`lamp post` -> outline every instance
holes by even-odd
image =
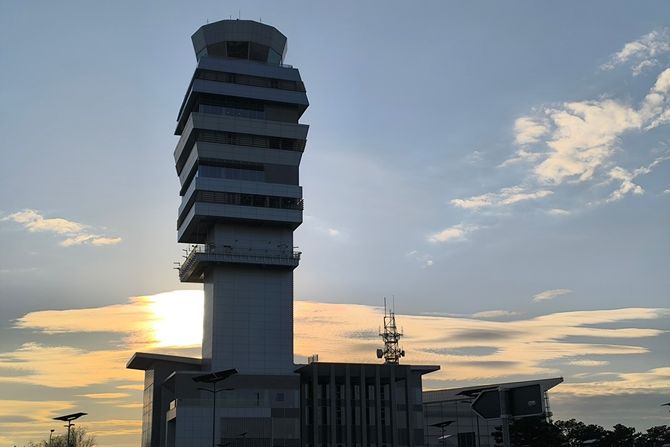
[[[73,421],[87,414],[88,413],[79,412],[54,418],[52,419],[55,420],[67,422],[67,425],[64,426],[68,428],[67,435],[67,447],[72,447],[70,439],[71,427],[75,425],[72,421]],[[51,441],[51,436],[50,439]]]
[[[441,429],[441,435],[439,438],[440,442],[441,440],[442,445],[446,445],[446,439],[450,436],[445,436],[445,428],[454,422],[453,420],[446,420],[448,421],[438,422],[440,423],[431,424],[431,426],[436,427]]]
[[[212,405],[212,447],[216,447],[216,439],[215,435],[216,421],[216,394],[221,391],[231,390],[231,388],[221,389],[216,389],[216,384],[227,379],[231,376],[238,373],[236,369],[230,369],[193,377],[192,380],[198,383],[212,384],[212,389],[204,388],[197,388],[200,390],[212,393],[213,402]]]

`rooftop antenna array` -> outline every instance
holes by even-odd
[[[399,364],[400,358],[405,356],[405,351],[400,348],[399,341],[403,335],[402,331],[398,330],[395,319],[395,314],[392,308],[387,310],[386,298],[384,298],[384,327],[383,332],[380,327],[379,334],[384,343],[384,349],[377,349],[376,354],[379,359],[383,358],[385,364]]]

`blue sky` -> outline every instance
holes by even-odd
[[[147,303],[181,288],[171,264],[182,255],[175,236],[178,185],[172,158],[176,114],[195,64],[189,36],[205,22],[236,16],[272,24],[289,37],[287,62],[300,68],[312,104],[301,120],[311,126],[300,175],[305,195],[305,222],[295,235],[304,257],[295,277],[295,296],[302,303],[320,303],[320,312],[337,311],[333,337],[345,340],[354,326],[367,323],[348,318],[345,305],[379,306],[384,296],[396,295],[396,309],[410,328],[426,317],[437,318],[429,334],[408,333],[409,361],[434,361],[443,366],[431,387],[562,374],[566,380],[555,396],[557,416],[610,425],[619,421],[642,428],[668,421],[657,405],[667,401],[670,385],[668,344],[670,239],[670,39],[668,2],[421,2],[182,2],[2,2],[0,8],[0,131],[3,136],[0,184],[0,433],[18,433],[2,441],[19,442],[39,435],[28,431],[35,421],[14,419],[9,408],[33,408],[37,399],[48,398],[53,411],[82,406],[93,409],[91,423],[106,445],[135,445],[140,394],[131,388],[140,377],[123,372],[90,379],[85,387],[42,385],[36,358],[53,355],[54,369],[62,357],[117,362],[133,347],[169,348],[133,334],[144,333],[113,311],[127,305],[148,321],[157,318]],[[81,308],[98,309],[97,318],[117,314],[119,331],[103,325],[98,329],[57,322]],[[297,334],[309,335],[308,318],[296,317],[298,357],[312,353]],[[374,340],[363,339],[358,359],[374,361]],[[112,417],[128,423],[115,431],[96,422]],[[627,415],[597,410],[625,405],[635,408]],[[510,336],[495,340],[484,336],[490,328]],[[521,357],[522,346],[537,354],[536,360]],[[184,299],[174,305],[192,308],[194,299]],[[325,358],[345,360],[326,349]]]

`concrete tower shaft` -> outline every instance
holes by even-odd
[[[174,155],[182,199],[178,214],[178,241],[190,244],[186,258],[178,270],[182,282],[204,282],[205,310],[202,356],[204,367],[214,370],[234,368],[244,374],[285,374],[293,371],[293,270],[298,265],[300,253],[294,251],[293,232],[302,222],[302,190],[299,184],[299,166],[309,127],[298,122],[308,105],[305,89],[297,69],[282,64],[286,48],[286,38],[273,27],[256,22],[240,20],[224,20],[201,27],[192,37],[198,64],[179,112],[176,134],[180,136]]]

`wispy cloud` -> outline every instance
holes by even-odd
[[[112,392],[108,393],[92,393],[79,395],[80,397],[84,397],[92,399],[101,399],[105,400],[110,399],[118,399],[130,396],[130,394],[126,393],[121,393]]]
[[[138,375],[122,367],[132,354],[132,350],[102,350],[90,351],[70,346],[51,346],[35,343],[26,343],[14,352],[0,353],[0,382],[9,383],[20,383],[47,386],[55,388],[73,388],[118,381],[132,381],[138,379]],[[13,370],[19,374],[6,375],[2,374]]]
[[[633,41],[626,43],[621,50],[615,53],[606,63],[600,67],[604,70],[611,70],[620,65],[631,63],[633,75],[637,76],[645,70],[652,67],[659,65],[659,57],[663,56],[670,52],[670,29],[666,28],[662,28],[651,32]]]
[[[68,247],[85,244],[89,245],[98,246],[115,245],[121,242],[121,237],[111,237],[90,233],[90,226],[80,223],[62,218],[46,218],[37,211],[29,209],[8,215],[0,221],[12,221],[20,224],[30,232],[46,232],[60,235],[66,237],[60,243],[61,246]]]
[[[568,180],[580,182],[592,179],[594,172],[610,159],[615,149],[619,137],[626,132],[633,130],[645,130],[664,124],[670,117],[668,110],[668,91],[670,87],[670,68],[659,75],[654,86],[638,108],[609,99],[565,103],[561,106],[545,109],[544,114],[552,126],[545,142],[550,151],[549,155],[534,167],[534,173],[539,181],[551,184],[560,184]]]
[[[432,267],[434,264],[433,258],[430,254],[421,252],[417,250],[413,250],[406,254],[407,257],[421,264],[422,267],[425,268]]]
[[[519,318],[506,310],[483,311],[472,316],[433,316],[397,315],[407,335],[403,344],[408,353],[408,362],[445,365],[444,369],[433,377],[436,381],[451,381],[526,376],[561,372],[547,365],[560,360],[574,362],[604,355],[613,356],[641,355],[649,349],[631,341],[662,335],[664,330],[631,326],[635,320],[653,320],[670,317],[669,309],[628,308],[622,309],[554,313],[531,318]],[[51,346],[34,343],[25,344],[17,350],[0,354],[0,381],[7,383],[24,383],[60,388],[80,387],[115,382],[120,390],[135,389],[140,385],[141,375],[125,369],[125,363],[135,350],[149,350],[166,352],[195,353],[189,337],[183,339],[180,351],[178,346],[160,348],[155,344],[154,319],[150,315],[149,306],[161,296],[167,300],[170,294],[161,294],[142,300],[133,299],[125,305],[107,306],[92,309],[36,312],[23,317],[21,327],[37,329],[49,333],[67,331],[74,332],[109,331],[112,319],[120,331],[129,331],[116,348],[95,351],[69,346]],[[351,337],[367,330],[375,331],[383,310],[372,306],[295,301],[295,352],[298,357],[318,352],[325,361],[374,361],[374,353],[380,342],[376,337]],[[179,319],[193,307],[202,308],[202,292],[190,291],[192,299],[182,299],[163,307],[163,319]],[[181,328],[201,331],[201,319],[181,318]],[[105,400],[119,397],[114,393],[86,393],[88,398]],[[137,318],[148,320],[146,324],[138,323]],[[504,321],[493,321],[499,317],[506,317]]]
[[[428,241],[434,243],[445,243],[466,240],[467,235],[479,229],[479,227],[475,225],[461,224],[457,224],[432,234],[428,236]]]
[[[567,363],[570,365],[577,366],[590,367],[605,366],[610,364],[610,362],[609,361],[599,360],[594,360],[585,359],[581,360],[574,360]]]
[[[515,186],[513,187],[502,188],[498,193],[488,193],[463,199],[452,199],[449,204],[459,208],[473,210],[478,210],[484,208],[509,206],[521,202],[544,198],[554,193],[547,189],[531,190],[523,186]]]
[[[639,185],[633,182],[637,177],[648,174],[660,163],[670,159],[667,155],[663,157],[659,157],[646,167],[641,167],[632,171],[632,172],[618,166],[611,169],[608,173],[609,178],[613,181],[621,182],[620,183],[619,187],[611,193],[605,202],[612,202],[620,200],[629,194],[644,194],[644,189]]]
[[[554,216],[567,216],[571,214],[571,212],[567,210],[559,208],[553,208],[548,210],[547,209],[547,214]]]
[[[309,221],[309,228],[314,230],[335,240],[343,241],[348,238],[347,232],[329,222],[327,222],[320,218],[312,215],[308,215],[304,217],[305,221]]]
[[[552,290],[547,290],[534,295],[531,301],[538,302],[554,299],[559,296],[568,294],[574,292],[570,289],[550,289]]]
[[[652,309],[631,308],[610,310],[565,312],[508,321],[492,321],[466,317],[397,315],[406,335],[403,345],[408,353],[408,363],[445,365],[442,370],[428,379],[439,381],[452,381],[527,376],[560,372],[547,364],[562,360],[573,360],[603,355],[614,356],[640,355],[649,351],[647,347],[630,344],[632,340],[662,335],[664,330],[629,327],[592,327],[605,323],[620,326],[625,322],[666,318],[670,315],[668,309]],[[360,305],[296,302],[296,353],[305,356],[317,351],[324,361],[369,361],[381,341],[349,337],[349,334],[369,326],[370,321],[378,321],[382,313],[380,309]],[[472,348],[482,351],[479,356],[473,353]],[[590,341],[574,341],[582,337]],[[341,348],[347,345],[346,354]],[[670,380],[667,385],[670,390]]]
[[[506,310],[490,310],[488,311],[483,311],[471,314],[473,318],[481,318],[485,319],[507,317],[519,315],[520,313]]]
[[[564,383],[554,391],[559,394],[567,394],[580,397],[614,395],[659,393],[668,394],[670,391],[670,367],[661,367],[639,372],[613,372],[608,374],[613,379],[578,383]]]
[[[517,186],[464,199],[454,199],[450,203],[457,207],[474,210],[492,206],[512,204],[518,201],[538,199],[551,195],[558,185],[589,182],[596,177],[601,182],[618,182],[619,186],[606,197],[595,203],[605,203],[619,200],[630,194],[644,194],[644,189],[632,180],[648,173],[661,162],[668,159],[667,155],[655,159],[647,166],[631,169],[615,164],[612,159],[619,149],[620,139],[624,134],[632,132],[643,133],[670,122],[670,68],[662,71],[646,95],[636,106],[609,98],[569,102],[541,108],[535,114],[518,118],[515,123],[515,141],[518,147],[516,155],[499,166],[504,166],[521,161],[527,161],[530,176],[522,190]],[[529,144],[535,148],[529,152]]]
[[[539,142],[541,137],[549,132],[549,128],[546,121],[547,120],[530,117],[520,117],[515,122],[514,127],[516,144],[523,146]]]

